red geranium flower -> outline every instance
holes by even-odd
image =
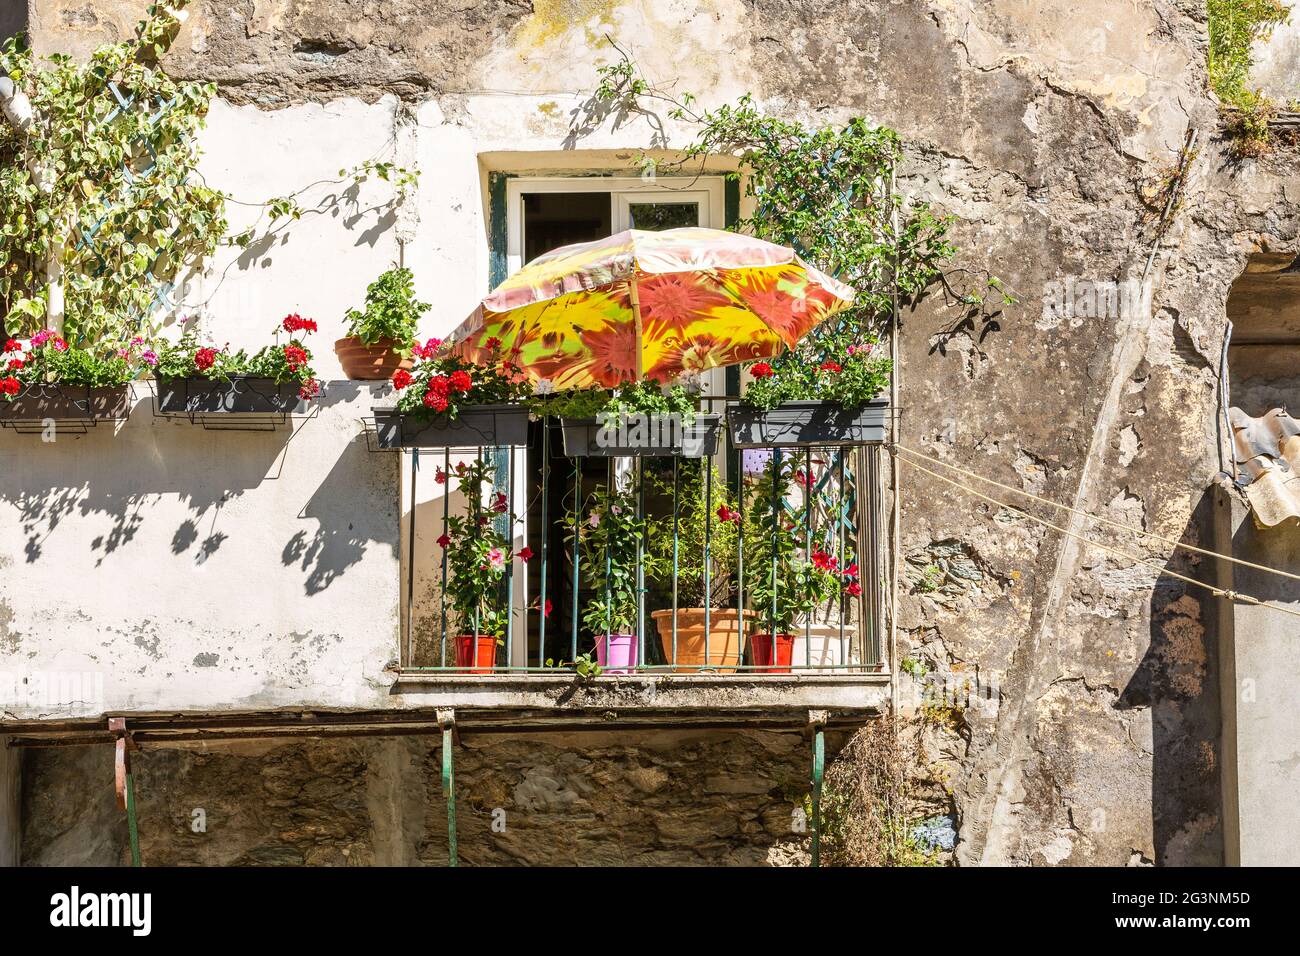
[[[208,347],[197,349],[194,358],[195,367],[201,371],[205,371],[209,369],[214,365],[218,353],[216,349]]]
[[[11,338],[6,341],[5,350],[6,353],[11,352],[20,352],[22,349],[21,343],[15,339]]]
[[[431,378],[428,383],[428,391],[441,397],[445,398],[449,395],[450,389],[450,385],[448,377],[444,375],[438,375]]]
[[[750,371],[752,376],[757,379],[763,379],[769,377],[773,374],[773,370],[769,363],[761,362],[751,367]]]
[[[439,412],[445,411],[448,406],[448,401],[445,395],[439,395],[431,388],[425,395],[423,399],[423,404],[427,407]]]
[[[309,378],[300,385],[299,394],[300,399],[307,400],[314,398],[319,394],[320,388],[319,382],[313,378]]]
[[[472,384],[471,376],[465,371],[461,370],[457,370],[450,375],[449,384],[451,390],[458,393],[463,393],[468,391]]]
[[[535,555],[529,547],[524,547],[517,552],[517,557],[526,562],[532,558]]]
[[[287,316],[283,321],[283,327],[286,331],[293,332],[301,331],[308,332],[317,332],[317,323],[311,319],[306,319],[295,313]]]
[[[21,370],[24,366],[25,362],[21,359],[12,359],[8,364],[8,370],[13,371]]]
[[[0,393],[11,396],[15,395],[20,391],[21,385],[18,379],[12,376],[0,379]]]
[[[839,373],[842,371],[842,367],[837,363],[829,360],[822,363],[819,367],[820,370],[835,373]]]
[[[392,377],[392,383],[395,389],[402,390],[409,386],[412,380],[412,376],[408,370],[399,368]]]
[[[307,353],[302,348],[292,345],[288,345],[284,347],[284,355],[287,366],[292,371],[296,371],[300,366],[305,365],[308,361]]]

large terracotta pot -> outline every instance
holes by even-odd
[[[465,669],[470,673],[491,673],[495,668],[498,643],[493,635],[479,635],[463,634],[455,636],[457,667]]]
[[[679,672],[696,672],[706,667],[721,673],[734,673],[742,658],[743,642],[736,609],[712,610],[709,615],[708,645],[706,657],[705,610],[701,608],[678,608],[677,616],[676,665]],[[674,664],[672,609],[652,612],[660,638],[665,660]],[[746,619],[752,619],[755,612],[745,611]]]
[[[335,349],[344,373],[349,379],[364,380],[387,380],[400,368],[412,368],[411,359],[402,356],[396,350],[398,343],[388,338],[379,339],[374,345],[365,345],[358,337],[350,336],[335,341]]]

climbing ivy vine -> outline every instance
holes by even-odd
[[[805,341],[800,348],[771,363],[780,375],[780,366],[800,367],[828,352],[842,353],[848,343],[874,340],[887,328],[896,296],[903,307],[915,303],[936,283],[967,322],[981,315],[986,322],[996,311],[987,307],[1014,301],[995,276],[948,268],[956,250],[949,236],[950,221],[922,201],[905,199],[894,183],[902,155],[902,142],[894,130],[855,118],[841,127],[813,127],[764,113],[749,94],[715,109],[702,109],[690,93],[676,94],[651,86],[624,52],[611,42],[621,59],[603,68],[588,111],[595,116],[644,115],[657,131],[657,145],[667,145],[657,110],[696,129],[695,138],[667,168],[644,155],[641,163],[657,172],[703,171],[706,158],[721,155],[738,157],[741,168],[728,176],[740,180],[753,203],[753,213],[732,227],[792,248],[807,261],[857,290],[855,306]]]
[[[201,154],[197,139],[216,89],[212,83],[174,81],[158,64],[179,30],[187,0],[149,6],[132,39],[98,48],[84,64],[60,54],[38,60],[20,37],[0,44],[0,80],[7,78],[10,92],[25,101],[26,117],[17,116],[12,95],[0,120],[0,312],[9,335],[29,335],[43,327],[59,327],[69,342],[106,351],[136,336],[156,332],[155,319],[166,309],[168,290],[223,242],[243,247],[279,222],[296,221],[304,212],[298,201],[303,191],[243,205],[261,207],[256,225],[227,239],[226,194],[207,185],[197,170]],[[338,174],[358,184],[372,175],[394,183],[399,203],[417,173],[392,163],[372,160]]]

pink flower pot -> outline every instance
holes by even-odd
[[[596,642],[597,661],[604,672],[614,674],[631,674],[637,663],[638,653],[637,636],[628,634],[597,635]]]

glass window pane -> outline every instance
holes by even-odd
[[[675,203],[642,203],[629,203],[631,226],[636,229],[654,231],[683,227],[694,227],[699,225],[699,206],[697,202]]]
[[[527,263],[543,253],[562,246],[605,238],[611,234],[611,194],[607,192],[577,192],[573,193],[523,193],[524,221],[524,239],[523,262]]]

